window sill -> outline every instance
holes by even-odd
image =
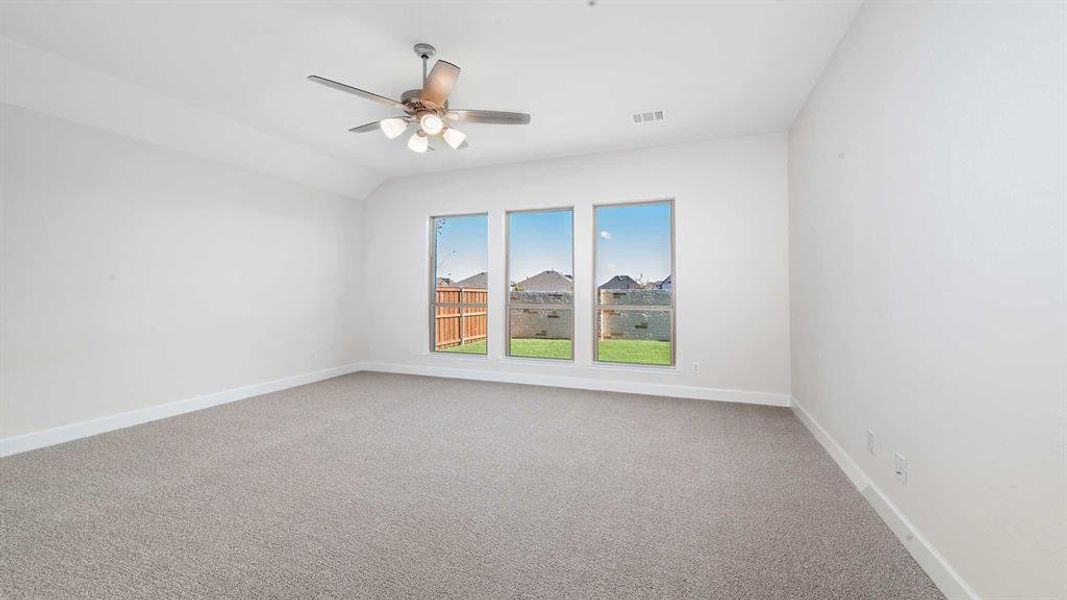
[[[428,351],[423,353],[423,356],[428,358],[435,359],[461,360],[468,361],[482,361],[489,362],[489,356],[481,354],[469,354],[459,353],[439,352]]]
[[[597,371],[626,372],[647,374],[654,373],[677,375],[684,371],[677,365],[650,365],[619,363],[591,362],[578,363],[575,359],[558,359],[506,356],[492,358],[487,355],[483,355],[426,351],[421,356],[434,360],[463,361],[485,363],[495,363],[519,365],[524,364],[544,366],[556,366],[571,369],[579,368]]]
[[[620,363],[593,362],[588,365],[591,369],[609,371],[625,371],[643,373],[652,373],[679,374],[682,372],[678,365],[651,365]]]
[[[518,364],[527,364],[559,366],[571,368],[576,366],[574,359],[563,359],[541,358],[527,357],[503,356],[498,360],[503,363]]]

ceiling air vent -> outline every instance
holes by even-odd
[[[632,114],[632,119],[635,124],[640,124],[665,120],[664,119],[664,110],[657,110],[655,111],[641,112]]]

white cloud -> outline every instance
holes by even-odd
[[[612,234],[608,231],[604,230],[599,233],[600,237],[606,240],[610,240],[612,238]]]

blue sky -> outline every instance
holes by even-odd
[[[666,203],[596,207],[596,224],[597,260],[595,276],[595,285],[600,285],[615,275],[626,275],[647,281],[658,281],[670,274],[670,205]],[[510,279],[517,281],[551,268],[564,273],[573,273],[572,256],[573,213],[565,211],[509,213],[509,241]],[[438,218],[443,224],[437,240],[437,256],[436,275],[456,281],[487,270],[488,252],[488,224],[486,215]]]
[[[488,224],[486,215],[471,215],[473,216],[445,217],[436,219],[435,224],[441,224],[440,232],[437,238],[436,257],[437,255],[436,273],[437,277],[447,277],[456,281],[487,270],[488,252]]]
[[[522,212],[509,214],[509,275],[511,281],[516,282],[547,270],[555,270],[564,274],[572,274],[573,213],[569,210],[545,212]]]
[[[670,205],[665,203],[596,207],[596,263],[595,282],[597,286],[617,275],[629,275],[635,279],[642,278],[646,281],[660,281],[671,273],[670,256]]]

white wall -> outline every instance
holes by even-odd
[[[0,307],[0,437],[8,437],[340,365],[358,359],[353,325],[358,315],[360,201],[6,104],[0,104],[0,191],[2,195]]]
[[[1064,17],[1061,3],[866,3],[789,135],[789,168],[793,394],[977,593],[988,598],[1067,598],[1067,439],[1064,160]],[[906,486],[894,479],[891,464],[894,451],[906,455],[910,470]],[[865,430],[878,435],[877,457],[865,453]]]
[[[754,394],[743,399],[781,401],[789,393],[786,177],[786,136],[778,134],[585,156],[397,179],[387,182],[367,199],[364,218],[365,253],[364,340],[375,340],[365,353],[365,360],[419,369],[447,367],[485,373],[523,374],[537,382],[553,376],[775,393],[765,397]],[[591,366],[592,204],[674,197],[676,205],[677,370]],[[572,365],[504,358],[504,216],[506,210],[575,206],[576,363]],[[488,211],[490,215],[490,358],[429,356],[428,291],[428,220],[430,216]],[[702,363],[699,374],[689,370],[693,361]]]

